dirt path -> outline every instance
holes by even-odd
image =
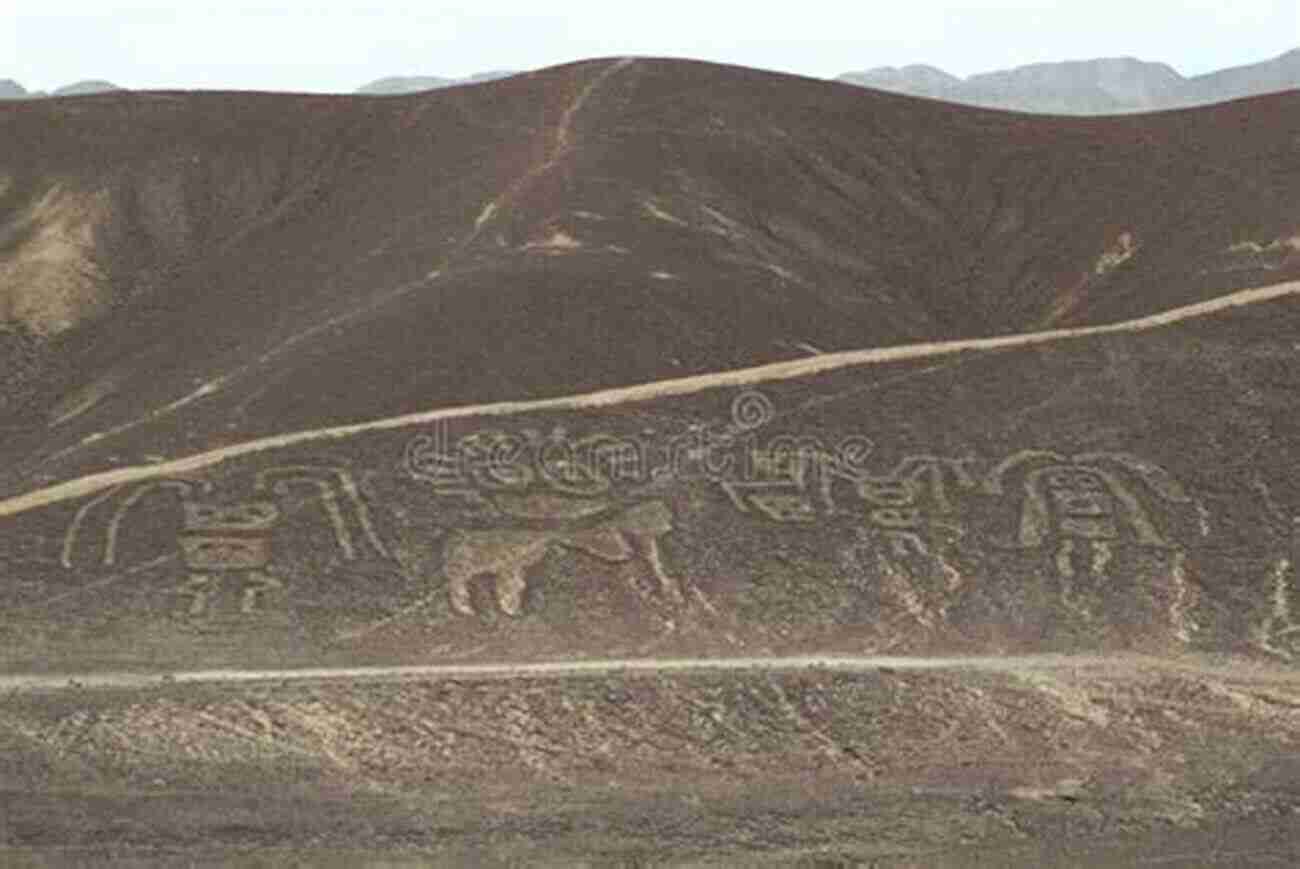
[[[642,673],[664,674],[702,672],[788,672],[812,669],[856,673],[898,670],[973,670],[987,672],[1076,671],[1100,672],[1113,676],[1149,671],[1174,671],[1262,682],[1300,684],[1300,672],[1248,662],[1222,663],[1137,656],[1055,655],[925,657],[809,655],[785,657],[614,659],[520,663],[383,666],[265,670],[205,670],[164,673],[104,673],[0,676],[0,693],[38,693],[56,691],[106,689],[137,689],[182,684],[226,684],[283,682],[374,681],[598,677]]]
[[[552,410],[600,408],[660,398],[691,394],[711,389],[752,385],[810,375],[847,367],[941,356],[962,352],[1013,348],[1097,335],[1145,331],[1235,308],[1300,295],[1300,280],[1238,292],[1142,318],[1101,326],[1050,330],[1022,334],[841,352],[707,375],[693,376],[558,398],[464,406],[391,417],[342,426],[301,431],[253,440],[153,465],[128,467],[92,474],[0,501],[0,517],[93,494],[113,486],[160,477],[187,474],[237,457],[316,441],[339,439],[369,432],[412,427],[440,420]]]

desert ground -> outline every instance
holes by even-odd
[[[0,105],[0,864],[10,865],[729,866],[1277,866],[1300,862],[1300,429],[1300,230],[1296,92],[1148,116],[1061,118],[962,108],[828,82],[686,61],[614,57],[428,93],[379,98],[260,94],[114,93]]]

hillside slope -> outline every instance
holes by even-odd
[[[103,474],[0,501],[1,670],[13,672],[403,664],[683,655],[1129,653],[1170,656],[1230,654],[1290,663],[1300,656],[1300,628],[1295,619],[1300,440],[1292,423],[1300,396],[1294,337],[1300,324],[1300,281],[1232,308],[1113,329],[977,347],[939,344],[814,367],[816,361],[567,402],[480,407],[331,431],[309,431],[176,461]]]
[[[389,99],[251,94],[117,94],[0,106],[0,346],[6,378],[0,421],[9,490],[49,456],[93,444],[128,462],[288,430],[464,403],[556,395],[862,347],[988,335],[1132,317],[1299,274],[1300,95],[1283,95],[1200,110],[1136,118],[1038,119],[947,106],[788,76],[682,61],[603,59],[471,87]]]
[[[1111,866],[1293,865],[1300,854],[1300,679],[1300,277],[1297,273],[1297,94],[1139,119],[1030,119],[707,64],[597,61],[408,98],[122,94],[0,107],[0,296],[4,320],[0,398],[0,864],[155,866],[252,861],[434,865]]]

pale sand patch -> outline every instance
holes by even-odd
[[[654,218],[677,225],[684,226],[688,225],[685,221],[662,209],[651,200],[644,200],[642,203],[643,209]]]
[[[480,230],[484,224],[490,220],[495,214],[498,208],[498,204],[495,200],[486,204],[477,217],[475,221],[475,229]]]
[[[1287,250],[1300,251],[1300,234],[1292,237],[1276,239],[1266,244],[1262,244],[1252,241],[1246,241],[1233,244],[1226,251],[1235,254],[1248,253],[1269,253]]]
[[[1077,284],[1064,291],[1047,316],[1040,322],[1040,326],[1049,326],[1059,321],[1085,300],[1093,279],[1104,277],[1132,258],[1139,248],[1131,232],[1123,232],[1118,237],[1116,243],[1102,252],[1095,261],[1090,275],[1086,276]]]
[[[1130,232],[1122,232],[1118,238],[1116,244],[1102,253],[1094,264],[1093,273],[1098,276],[1104,276],[1117,268],[1132,257],[1140,247]]]
[[[583,247],[582,243],[578,241],[562,230],[557,230],[548,238],[538,241],[531,241],[523,245],[523,249],[556,250],[560,251],[577,249]]]
[[[692,394],[712,389],[743,386],[807,376],[847,367],[951,355],[963,352],[1013,348],[1097,335],[1140,332],[1243,306],[1300,295],[1300,280],[1235,292],[1222,297],[1133,320],[1100,326],[1048,330],[1023,334],[829,353],[809,358],[711,374],[691,376],[550,399],[493,403],[427,411],[334,427],[295,432],[240,443],[159,464],[128,467],[99,472],[0,501],[0,516],[12,515],[43,506],[89,495],[110,487],[151,478],[187,474],[241,456],[322,440],[335,440],[369,432],[406,428],[452,418],[503,415],[549,410],[601,408],[661,398]]]
[[[0,318],[20,322],[38,334],[51,335],[61,333],[102,312],[109,303],[103,284],[104,275],[95,261],[95,229],[109,220],[110,198],[108,192],[87,193],[69,190],[57,182],[37,201],[9,218],[6,229],[14,234],[28,236],[15,249],[0,255]]]

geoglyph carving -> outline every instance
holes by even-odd
[[[253,613],[264,593],[283,586],[267,572],[271,561],[270,532],[280,518],[280,510],[271,502],[249,502],[228,504],[187,501],[183,505],[185,517],[184,530],[178,541],[183,562],[190,572],[189,579],[177,590],[190,597],[189,616],[198,617],[207,614],[210,599],[222,589],[221,574],[232,572],[245,574],[240,606],[241,613]]]
[[[1269,612],[1261,624],[1252,631],[1255,645],[1269,653],[1288,660],[1293,660],[1300,645],[1300,627],[1292,611],[1290,586],[1295,567],[1289,558],[1282,557],[1276,562],[1270,576]]]
[[[679,582],[667,573],[659,547],[659,539],[673,529],[673,515],[668,505],[660,500],[647,500],[629,505],[603,499],[572,500],[550,495],[497,496],[492,499],[499,512],[509,518],[513,526],[478,530],[456,529],[449,534],[444,551],[444,572],[448,580],[451,605],[462,615],[474,615],[469,581],[484,574],[493,577],[498,607],[508,615],[520,615],[527,586],[527,571],[539,564],[548,552],[556,548],[572,549],[611,564],[640,562],[656,581],[660,592],[675,601],[685,600]]]
[[[964,583],[964,576],[950,560],[945,546],[966,533],[953,517],[954,506],[950,496],[950,483],[966,490],[977,484],[968,467],[972,459],[956,459],[925,454],[904,457],[890,472],[882,476],[860,475],[855,482],[855,492],[865,505],[865,526],[858,528],[860,547],[874,550],[876,571],[884,596],[900,608],[901,615],[929,629],[946,620],[950,599]]]
[[[286,466],[264,470],[256,476],[255,492],[263,493],[269,490],[288,498],[295,486],[306,486],[319,494],[319,501],[333,530],[336,541],[346,561],[358,558],[356,545],[341,506],[341,502],[347,505],[368,542],[380,556],[389,557],[389,552],[373,527],[367,506],[350,474],[339,468],[315,466]]]
[[[720,484],[734,506],[743,513],[755,512],[775,522],[812,524],[821,518],[845,514],[835,497],[836,483],[847,484],[866,507],[866,521],[901,556],[913,550],[929,554],[922,536],[929,521],[927,510],[949,515],[954,509],[948,488],[952,482],[963,488],[973,488],[977,483],[969,468],[972,458],[957,459],[924,454],[906,456],[884,475],[875,475],[847,463],[826,452],[809,449],[773,457],[769,455],[755,465],[769,474],[765,479],[745,481],[724,481]]]
[[[915,455],[903,458],[892,471],[883,476],[860,475],[855,480],[856,493],[867,506],[867,522],[889,546],[894,554],[901,557],[913,552],[924,555],[931,555],[927,539],[932,526],[937,524],[960,533],[960,528],[950,521],[945,521],[932,515],[947,516],[955,511],[949,492],[949,481],[963,488],[974,488],[976,482],[968,467],[972,460],[968,458],[957,459],[930,455]]]
[[[906,455],[882,473],[793,438],[754,456],[755,475],[719,483],[735,509],[774,522],[803,525],[847,517],[857,519],[857,562],[868,566],[924,624],[943,618],[947,598],[965,583],[951,547],[966,534],[953,498],[959,492],[981,496],[1017,495],[1018,519],[1008,545],[1014,549],[1044,551],[1063,581],[1085,573],[1104,578],[1123,546],[1169,551],[1177,594],[1168,606],[1183,638],[1197,628],[1191,617],[1195,588],[1186,576],[1187,560],[1153,516],[1154,505],[1192,502],[1177,482],[1153,463],[1125,453],[1092,452],[1070,456],[1047,450],[1020,450],[982,475],[973,474],[974,457],[953,458],[926,453]],[[660,540],[674,528],[674,512],[653,487],[616,497],[609,492],[618,470],[632,460],[622,440],[595,437],[581,440],[573,473],[561,462],[540,462],[541,471],[504,464],[469,469],[470,497],[483,508],[467,527],[451,527],[439,544],[452,609],[463,615],[474,614],[471,581],[489,576],[500,611],[516,617],[523,609],[529,574],[551,552],[569,550],[610,565],[627,565],[666,599],[684,601],[683,585],[665,567]],[[82,504],[65,532],[61,560],[65,569],[88,562],[113,567],[120,559],[120,539],[138,506],[154,498],[168,499],[180,509],[177,553],[189,576],[181,588],[193,616],[208,612],[221,589],[235,580],[242,613],[256,612],[268,596],[285,588],[273,570],[275,530],[300,506],[318,508],[343,560],[353,561],[367,553],[391,557],[349,472],[324,465],[291,465],[258,471],[247,499],[220,496],[207,480],[163,479],[112,489]],[[500,437],[489,432],[482,447],[495,449]]]
[[[1169,553],[1168,615],[1179,639],[1188,642],[1198,627],[1193,617],[1196,595],[1185,552],[1160,528],[1155,506],[1193,504],[1178,482],[1156,464],[1123,452],[1092,452],[1069,456],[1046,450],[1021,450],[978,477],[972,468],[976,460],[924,454],[907,455],[886,473],[871,473],[860,463],[847,463],[811,443],[755,463],[762,474],[755,480],[721,482],[723,490],[737,510],[785,524],[810,525],[847,513],[840,493],[847,485],[864,508],[856,542],[846,550],[855,570],[866,567],[903,611],[928,627],[943,618],[948,599],[966,582],[952,558],[951,545],[966,535],[953,496],[957,491],[977,496],[1019,495],[1018,521],[1007,548],[1049,552],[1052,566],[1071,592],[1070,581],[1082,573],[1104,578],[1124,546]],[[1201,527],[1207,527],[1202,508]]]
[[[944,551],[945,545],[964,535],[964,530],[950,515],[955,511],[950,488],[975,489],[977,482],[969,467],[973,459],[920,454],[904,456],[890,470],[877,475],[811,444],[787,443],[768,451],[754,466],[767,474],[769,478],[742,482],[724,481],[721,485],[736,509],[782,523],[810,524],[845,515],[862,516],[856,543],[847,550],[854,570],[865,567],[872,572],[886,600],[899,607],[903,615],[929,628],[946,617],[947,599],[965,582],[963,577]],[[838,490],[848,488],[861,505],[846,511],[836,496]]]
[[[170,494],[181,509],[182,527],[177,538],[179,557],[189,576],[176,591],[189,598],[188,616],[202,616],[210,611],[214,597],[232,580],[239,582],[239,609],[244,614],[257,612],[266,596],[285,587],[272,571],[272,536],[285,514],[268,495],[290,499],[298,488],[306,488],[320,506],[342,557],[350,561],[359,558],[359,540],[353,532],[354,525],[377,554],[386,558],[389,552],[375,531],[366,505],[351,476],[343,469],[327,466],[290,466],[267,469],[256,475],[254,489],[257,499],[234,501],[217,497],[210,482],[200,480],[166,479],[113,489],[81,505],[65,533],[61,561],[67,570],[76,567],[79,554],[84,555],[86,532],[96,515],[107,512],[102,539],[92,538],[91,557],[98,565],[108,567],[117,565],[120,535],[133,509],[151,497]]]
[[[1012,477],[1021,476],[1024,496],[1013,548],[1036,549],[1055,543],[1054,563],[1059,576],[1072,579],[1081,567],[1097,577],[1104,576],[1115,555],[1115,547],[1126,544],[1165,550],[1178,549],[1159,531],[1137,493],[1144,490],[1168,503],[1180,504],[1192,502],[1180,485],[1161,468],[1145,460],[1123,453],[1085,453],[1068,458],[1055,452],[1024,449],[1001,463],[986,477],[984,489],[988,494],[1003,495]],[[1133,477],[1143,485],[1142,490],[1129,484],[1125,477]]]

